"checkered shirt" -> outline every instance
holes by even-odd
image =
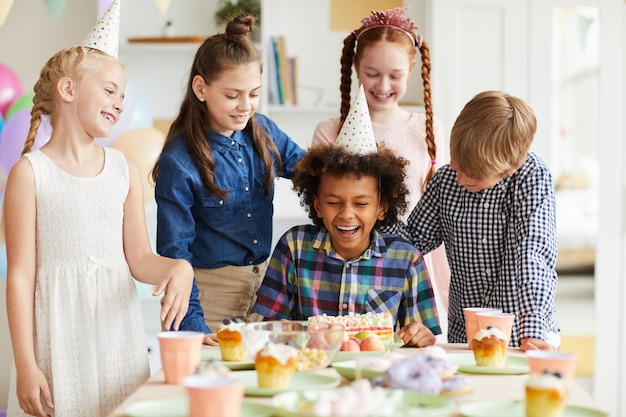
[[[456,182],[456,172],[447,165],[440,168],[430,182],[423,196],[411,214],[406,225],[401,223],[387,230],[399,234],[416,245],[423,253],[427,253],[444,243],[451,270],[449,301],[449,343],[466,342],[463,307],[492,307],[516,314],[510,346],[518,346],[521,338],[535,338],[546,340],[549,332],[558,332],[554,299],[557,281],[555,267],[557,250],[555,197],[552,176],[543,161],[531,152],[525,162],[514,174],[505,177],[491,188],[478,192],[470,192]]]

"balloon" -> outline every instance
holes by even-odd
[[[27,108],[32,110],[33,104],[33,100],[35,93],[33,92],[29,92],[24,94],[12,103],[9,107],[5,116],[6,120],[7,120],[15,113],[20,110]]]
[[[30,126],[30,121],[31,117],[30,113],[31,109],[22,109],[15,113],[6,123],[0,134],[0,165],[4,170],[7,175],[11,168],[20,158]],[[38,129],[32,149],[33,150],[37,149],[44,145],[50,138],[52,131],[48,116],[43,115],[41,119],[41,123]]]
[[[153,119],[152,115],[151,110],[147,101],[139,94],[134,94],[134,107],[130,123],[128,127],[129,130],[145,127],[153,127]]]
[[[0,63],[0,114],[5,116],[11,104],[23,94],[23,89],[20,81],[16,74],[5,64]]]
[[[23,109],[14,114],[6,123],[0,135],[0,165],[4,170],[4,172],[8,174],[11,168],[19,159],[21,155],[29,128],[30,124],[30,109]]]
[[[0,279],[6,279],[7,271],[6,245],[1,245],[0,248]]]
[[[165,140],[165,134],[160,130],[152,127],[135,129],[127,132],[120,136],[112,145],[113,148],[120,150],[129,158],[133,160],[138,165],[143,184],[144,202],[154,199],[154,186],[150,178],[151,172],[162,150]]]

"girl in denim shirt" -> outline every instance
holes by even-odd
[[[152,172],[157,205],[157,252],[162,255],[189,261],[194,268],[195,276],[188,313],[181,323],[181,329],[211,332],[226,316],[251,321],[251,308],[264,275],[271,249],[274,182],[276,175],[291,179],[293,166],[306,153],[268,118],[255,112],[258,106],[261,87],[262,59],[248,35],[254,29],[255,18],[248,14],[242,14],[229,21],[225,32],[209,37],[199,48],[193,61],[186,93],[179,112],[168,133],[164,148]],[[212,336],[206,335],[204,343],[215,344]]]

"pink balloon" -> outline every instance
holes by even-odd
[[[7,65],[0,63],[0,115],[5,116],[11,104],[23,94],[23,88],[19,79],[17,76]]]
[[[13,114],[0,133],[0,165],[6,174],[8,174],[13,165],[20,159],[26,138],[30,127],[31,109],[23,109]],[[32,150],[36,150],[48,142],[52,133],[52,128],[50,124],[49,117],[44,115],[42,119],[36,135]]]

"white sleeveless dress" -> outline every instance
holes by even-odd
[[[35,315],[35,352],[38,364],[43,371],[52,390],[55,408],[47,411],[51,416],[68,417],[106,416],[150,376],[146,338],[137,291],[124,255],[122,231],[125,201],[129,190],[129,173],[125,157],[120,151],[105,147],[105,164],[100,174],[94,177],[75,177],[61,170],[46,156],[38,150],[26,155],[33,168],[36,185],[37,211]],[[24,416],[16,397],[15,370],[13,366],[8,405],[8,417]]]

